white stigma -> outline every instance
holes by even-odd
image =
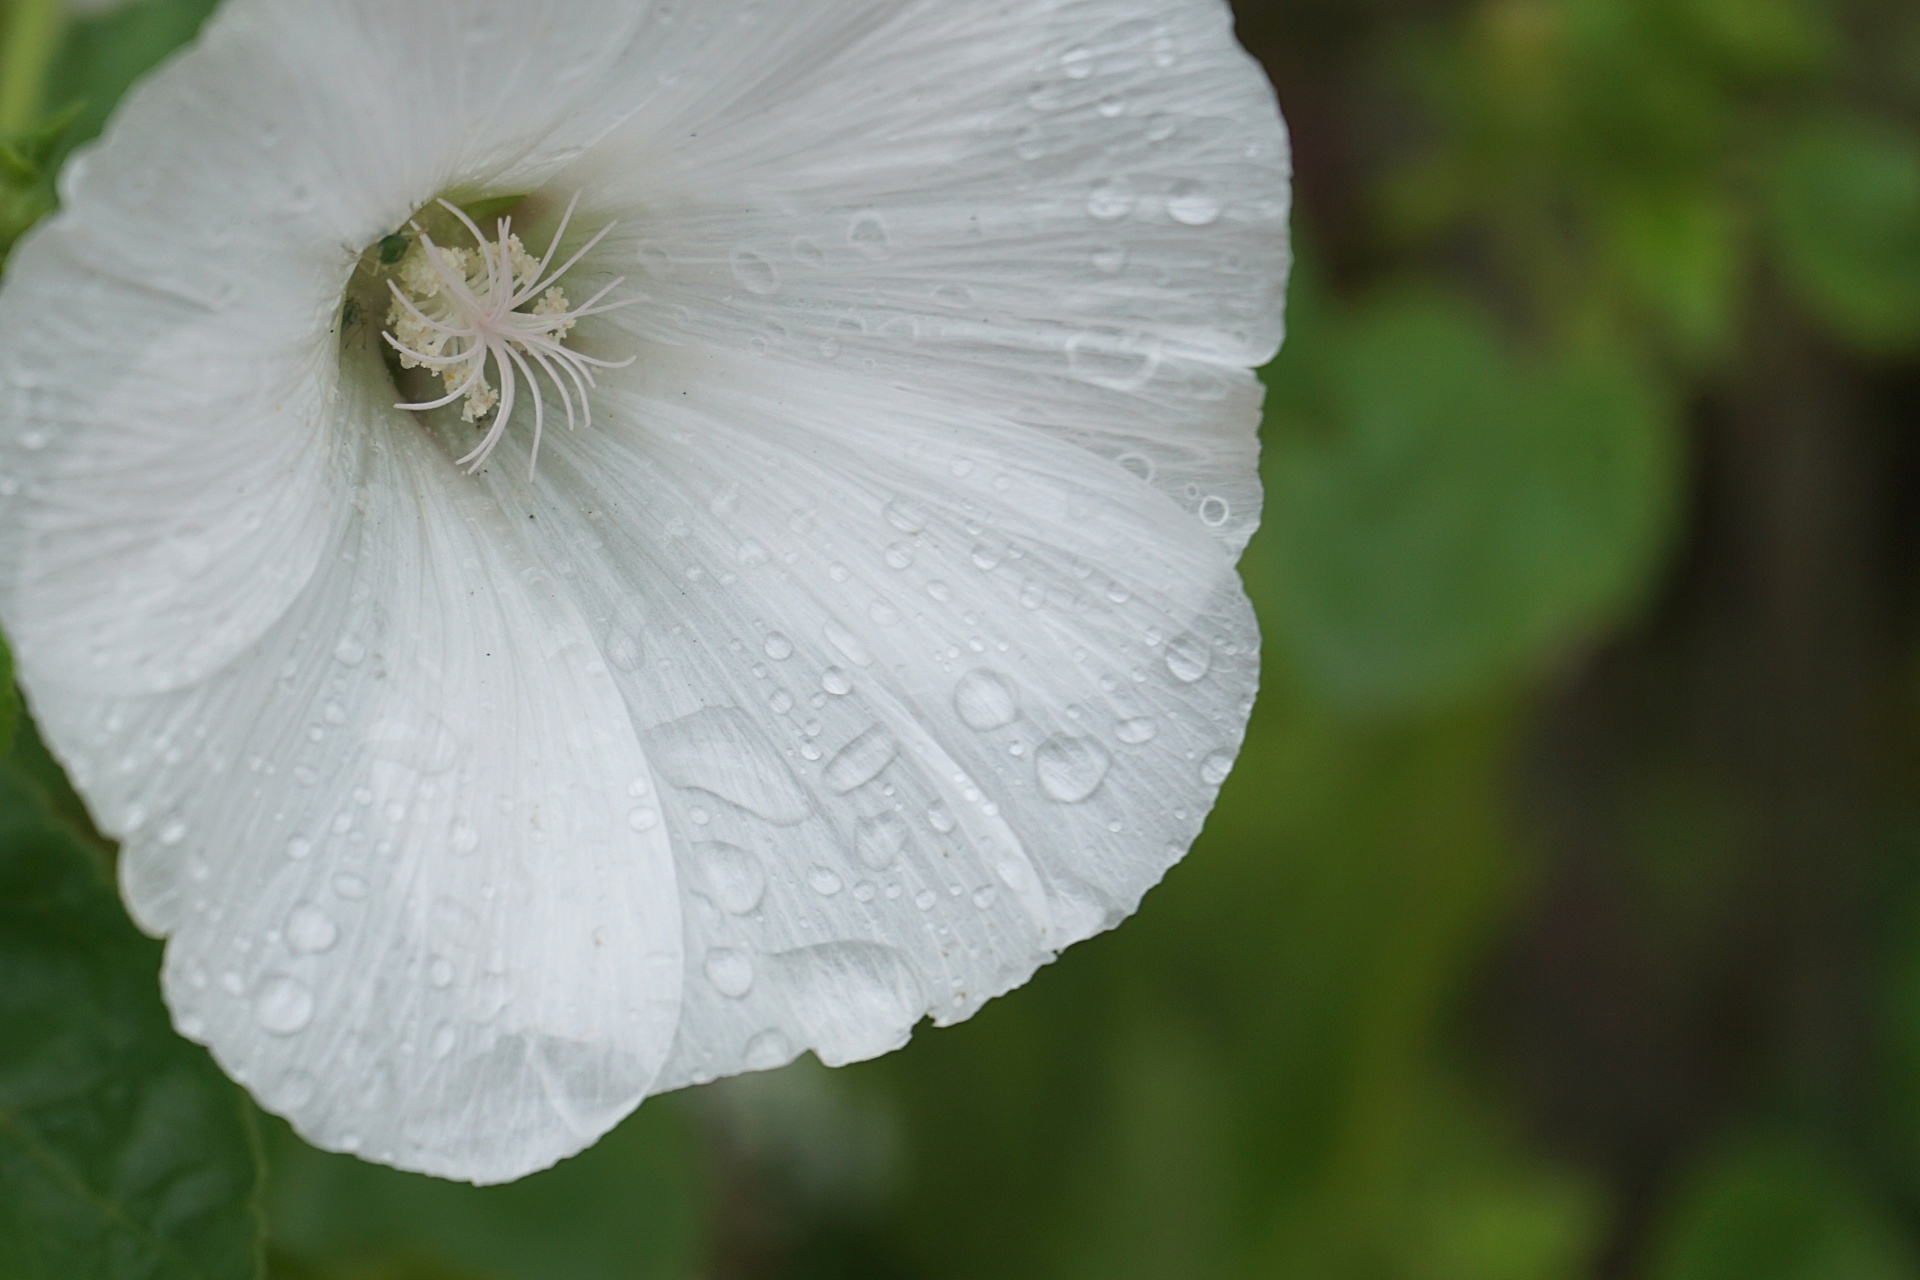
[[[557,282],[612,230],[611,223],[558,268],[549,269],[578,202],[577,195],[568,207],[543,258],[535,260],[511,231],[511,218],[499,219],[497,237],[490,242],[466,212],[444,200],[438,202],[464,225],[476,242],[472,250],[439,246],[415,224],[418,238],[387,283],[393,296],[384,337],[406,368],[426,367],[442,379],[449,392],[439,399],[397,405],[410,412],[438,409],[465,398],[464,420],[477,424],[491,412],[494,418],[482,441],[456,464],[477,472],[504,434],[524,377],[534,404],[534,439],[531,462],[536,464],[545,417],[536,369],[548,379],[565,409],[568,426],[591,425],[590,388],[596,385],[593,369],[627,367],[635,358],[610,363],[567,348],[565,341],[580,319],[631,305],[637,298],[603,304],[602,300],[625,279],[617,278],[575,309]],[[488,379],[488,362],[492,362],[499,389]]]

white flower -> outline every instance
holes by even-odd
[[[121,840],[124,894],[140,923],[168,940],[163,984],[178,1027],[316,1144],[481,1183],[522,1175],[588,1145],[649,1094],[814,1053],[836,1065],[897,1048],[922,1016],[949,1025],[1129,911],[1191,843],[1236,752],[1256,684],[1257,633],[1233,566],[1257,518],[1255,367],[1278,347],[1288,191],[1285,139],[1269,85],[1233,39],[1223,0],[699,0],[233,0],[198,44],[134,94],[103,142],[66,172],[64,210],[19,249],[0,299],[0,601],[35,715],[105,831]],[[557,236],[557,266],[605,232],[557,281],[526,265]]]

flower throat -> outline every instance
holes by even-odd
[[[637,299],[604,301],[625,279],[617,278],[574,307],[561,281],[613,229],[610,223],[557,266],[553,264],[579,201],[570,201],[541,258],[527,251],[500,201],[467,209],[442,198],[410,219],[405,230],[382,238],[363,255],[342,314],[347,329],[375,314],[383,316],[382,345],[397,387],[418,395],[395,406],[422,415],[460,405],[460,421],[485,434],[455,464],[479,471],[502,438],[522,394],[532,401],[534,434],[529,466],[537,462],[546,409],[543,381],[564,408],[568,429],[591,424],[590,390],[596,385],[595,370],[624,367],[634,360],[608,361],[581,353],[567,343],[580,320],[628,306]],[[481,223],[492,218],[494,233],[490,238]]]

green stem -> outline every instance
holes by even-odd
[[[60,0],[12,0],[6,19],[4,43],[0,45],[0,138],[17,136],[35,125],[41,112],[48,73],[58,46],[64,17]]]

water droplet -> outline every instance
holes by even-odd
[[[1223,785],[1231,773],[1234,765],[1234,756],[1226,752],[1216,752],[1207,756],[1200,765],[1200,777],[1206,785],[1216,787]]]
[[[1075,47],[1063,55],[1061,59],[1062,70],[1070,79],[1083,80],[1091,76],[1094,69],[1094,56],[1090,50],[1084,47]]]
[[[810,238],[803,237],[795,239],[792,245],[793,256],[797,261],[810,268],[819,269],[826,265],[826,255],[819,245]]]
[[[159,831],[157,837],[158,841],[161,845],[170,847],[177,845],[185,838],[187,831],[186,825],[177,819],[165,824]]]
[[[470,854],[476,850],[480,841],[479,833],[474,827],[463,819],[455,819],[451,829],[451,846],[456,854],[465,855]]]
[[[607,634],[604,647],[607,661],[613,668],[625,672],[636,672],[643,663],[644,653],[638,638],[623,626],[615,625]]]
[[[1211,647],[1192,633],[1186,633],[1168,642],[1164,664],[1177,681],[1187,684],[1197,683],[1209,673],[1212,663]]]
[[[743,250],[732,253],[732,270],[737,281],[748,291],[757,295],[769,295],[779,290],[780,280],[778,270],[759,253],[748,250]]]
[[[334,656],[341,664],[351,667],[359,665],[366,657],[366,648],[360,641],[352,637],[347,637],[340,640],[334,649]]]
[[[774,661],[783,661],[792,656],[794,649],[790,640],[783,633],[773,632],[766,637],[763,648],[767,656]]]
[[[444,958],[435,958],[429,968],[428,978],[431,985],[436,988],[443,989],[452,985],[455,975],[454,965]]]
[[[1102,117],[1110,119],[1116,118],[1124,114],[1126,109],[1125,100],[1117,94],[1104,97],[1099,103],[1097,109]]]
[[[1092,739],[1057,736],[1043,744],[1035,753],[1035,769],[1042,791],[1050,798],[1061,803],[1079,803],[1089,798],[1100,787],[1111,765],[1111,758],[1106,749]]]
[[[734,708],[711,708],[656,727],[647,736],[655,769],[676,786],[704,791],[777,825],[788,826],[803,821],[812,814],[812,805],[781,754],[746,713]]]
[[[1176,222],[1194,227],[1206,226],[1218,220],[1222,211],[1220,203],[1201,183],[1187,181],[1175,185],[1167,200],[1168,213]]]
[[[972,895],[972,900],[976,908],[983,910],[990,908],[997,899],[997,890],[991,885],[978,888]]]
[[[768,699],[769,708],[777,715],[784,715],[793,709],[794,703],[792,696],[786,690],[776,690]]]
[[[285,926],[285,938],[290,949],[299,954],[316,954],[328,951],[336,944],[339,934],[338,927],[332,917],[322,909],[312,904],[301,904],[290,913]]]
[[[452,1053],[456,1043],[456,1031],[450,1023],[442,1023],[435,1030],[430,1046],[430,1053],[435,1060],[445,1059]]]
[[[1151,718],[1142,717],[1125,720],[1117,724],[1115,730],[1115,737],[1124,744],[1138,746],[1151,741],[1158,735],[1158,724]]]
[[[756,1034],[748,1041],[744,1051],[745,1065],[751,1070],[768,1070],[784,1065],[794,1057],[794,1049],[787,1035],[776,1027]]]
[[[852,691],[852,681],[845,671],[837,667],[830,667],[823,672],[821,682],[824,692],[834,696],[845,696]]]
[[[286,847],[286,854],[289,859],[297,861],[303,860],[312,854],[313,844],[311,840],[303,836],[296,835],[289,838]]]
[[[937,803],[930,807],[927,813],[928,824],[937,834],[950,834],[956,827],[956,822],[951,812],[944,804]]]
[[[885,553],[885,560],[888,566],[896,570],[905,570],[913,565],[915,558],[914,548],[906,542],[898,542],[891,545]]]
[[[923,911],[930,911],[939,899],[931,889],[923,890],[915,896],[914,901],[917,908]]]
[[[1231,506],[1227,501],[1217,496],[1211,496],[1202,501],[1198,509],[1198,513],[1203,523],[1212,528],[1219,528],[1226,525],[1231,516]]]
[[[748,538],[737,547],[736,556],[738,563],[745,567],[756,567],[768,563],[772,557],[768,548],[756,539]]]
[[[358,900],[366,897],[368,890],[367,882],[359,876],[349,873],[342,873],[333,877],[332,886],[336,894],[345,899]]]
[[[1126,265],[1128,254],[1125,246],[1115,245],[1107,245],[1096,249],[1090,257],[1091,265],[1097,270],[1105,274],[1118,274]]]
[[[844,658],[855,666],[863,669],[871,666],[874,660],[872,654],[856,635],[837,623],[829,621],[824,627],[824,634],[827,640]]]
[[[630,810],[627,816],[628,825],[635,831],[642,832],[651,830],[658,826],[660,818],[658,811],[648,806],[639,806]]]
[[[265,1091],[264,1100],[269,1108],[282,1114],[297,1111],[309,1105],[318,1094],[318,1080],[306,1071],[296,1069],[287,1072]]]
[[[850,224],[848,238],[850,245],[863,256],[875,260],[885,259],[891,252],[889,234],[884,220],[878,212],[866,211],[857,215]]]
[[[292,978],[278,977],[266,981],[255,1000],[253,1012],[256,1023],[268,1033],[283,1036],[294,1034],[304,1029],[310,1022],[314,1011],[314,997],[307,987]]]
[[[836,794],[844,795],[876,778],[894,759],[898,750],[895,740],[883,727],[875,726],[849,742],[827,765],[822,776],[827,787]]]
[[[1008,681],[993,671],[980,670],[963,677],[956,687],[953,700],[956,711],[964,723],[976,731],[992,731],[1012,723],[1018,716],[1017,696]]]
[[[876,870],[883,870],[893,865],[908,839],[909,833],[905,823],[895,815],[889,813],[862,820],[857,826],[856,839],[858,853],[863,862]]]
[[[714,948],[707,953],[704,964],[704,971],[709,981],[722,995],[735,999],[743,998],[751,991],[755,978],[753,959],[744,951],[732,948]]]
[[[833,896],[839,893],[844,886],[841,877],[830,868],[815,865],[808,873],[808,884],[815,892],[823,896]]]
[[[1122,179],[1106,179],[1097,183],[1090,192],[1088,203],[1088,212],[1094,219],[1102,221],[1116,221],[1125,217],[1132,212],[1138,197]]]
[[[704,882],[713,897],[724,910],[735,915],[746,915],[759,906],[765,891],[765,874],[759,859],[748,851],[729,844],[714,842],[695,845],[695,854]]]

